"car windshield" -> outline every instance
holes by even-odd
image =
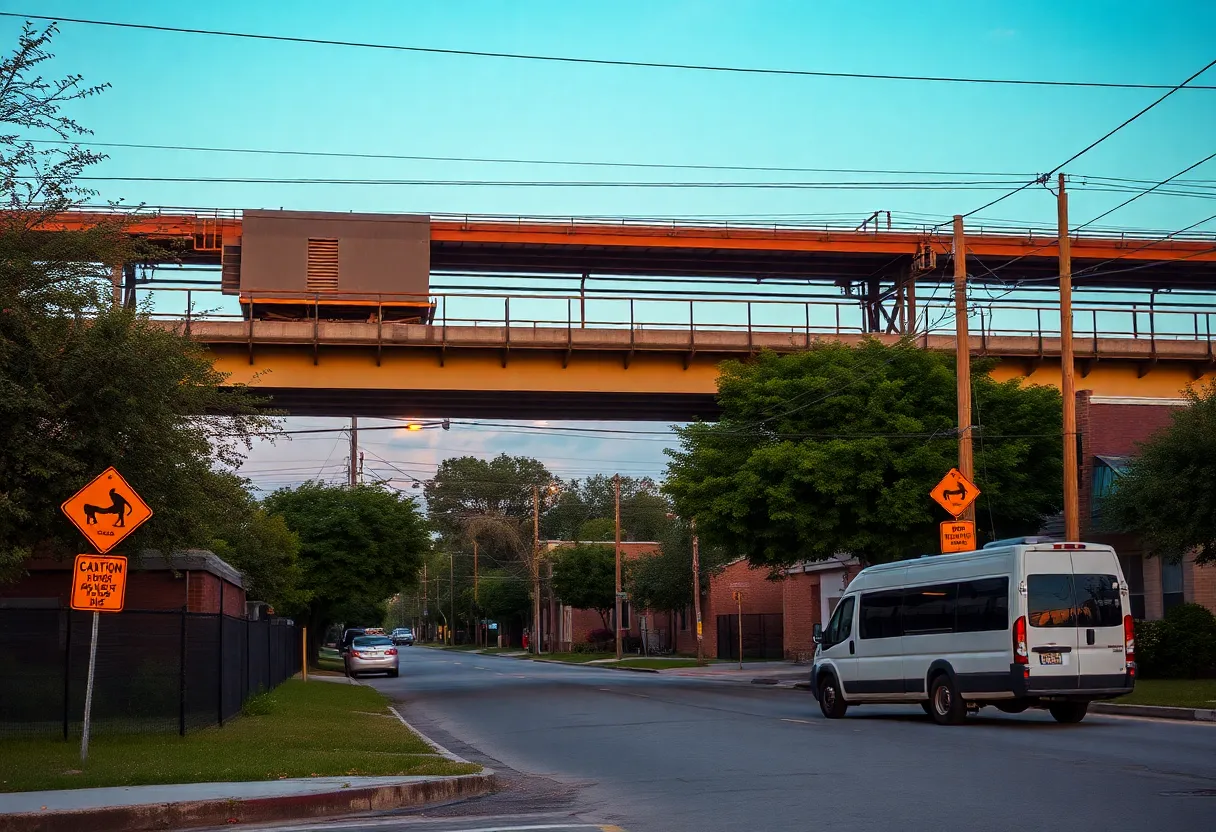
[[[382,636],[362,636],[355,639],[353,643],[355,647],[364,647],[387,646],[391,646],[391,640]]]

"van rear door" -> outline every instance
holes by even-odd
[[[1029,549],[1025,553],[1027,637],[1029,654],[1030,687],[1037,689],[1065,690],[1079,687],[1079,643],[1073,585],[1073,565],[1069,551]]]
[[[1121,572],[1116,555],[1111,549],[1071,550],[1074,577],[1080,674],[1087,678],[1083,686],[1104,686],[1121,683],[1111,679],[1096,680],[1091,677],[1121,677],[1126,671],[1126,663],[1123,622],[1124,610]]]

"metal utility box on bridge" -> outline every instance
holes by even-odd
[[[241,245],[233,252],[227,246],[224,255],[224,291],[239,294],[245,315],[263,319],[299,319],[415,321],[429,322],[434,307],[429,298],[430,247],[430,217],[421,215],[248,210],[243,213]]]

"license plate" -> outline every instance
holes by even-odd
[[[1039,654],[1040,658],[1040,663],[1043,665],[1063,665],[1062,654],[1058,652],[1046,652]]]

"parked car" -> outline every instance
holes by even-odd
[[[395,645],[413,646],[414,641],[414,636],[410,628],[401,627],[393,630],[390,637]]]
[[[385,636],[386,632],[383,628],[375,627],[365,628],[365,635],[374,635]]]
[[[355,638],[345,656],[345,667],[347,675],[355,679],[360,673],[379,672],[385,673],[390,677],[397,677],[399,673],[398,652],[391,639],[385,636],[374,636],[362,635]]]
[[[922,707],[938,724],[962,723],[968,713],[988,704],[1010,714],[1043,707],[1060,723],[1081,722],[1091,701],[1115,698],[1132,692],[1136,677],[1133,620],[1129,612],[1129,588],[1114,550],[1107,545],[1051,541],[1038,537],[989,542],[982,550],[876,565],[863,570],[847,588],[826,628],[814,627],[820,650],[811,673],[811,687],[826,718],[839,718],[854,704],[904,702]]]
[[[350,649],[352,643],[355,638],[365,635],[365,630],[362,628],[347,628],[344,632],[343,636],[338,646],[339,655],[345,655]]]

